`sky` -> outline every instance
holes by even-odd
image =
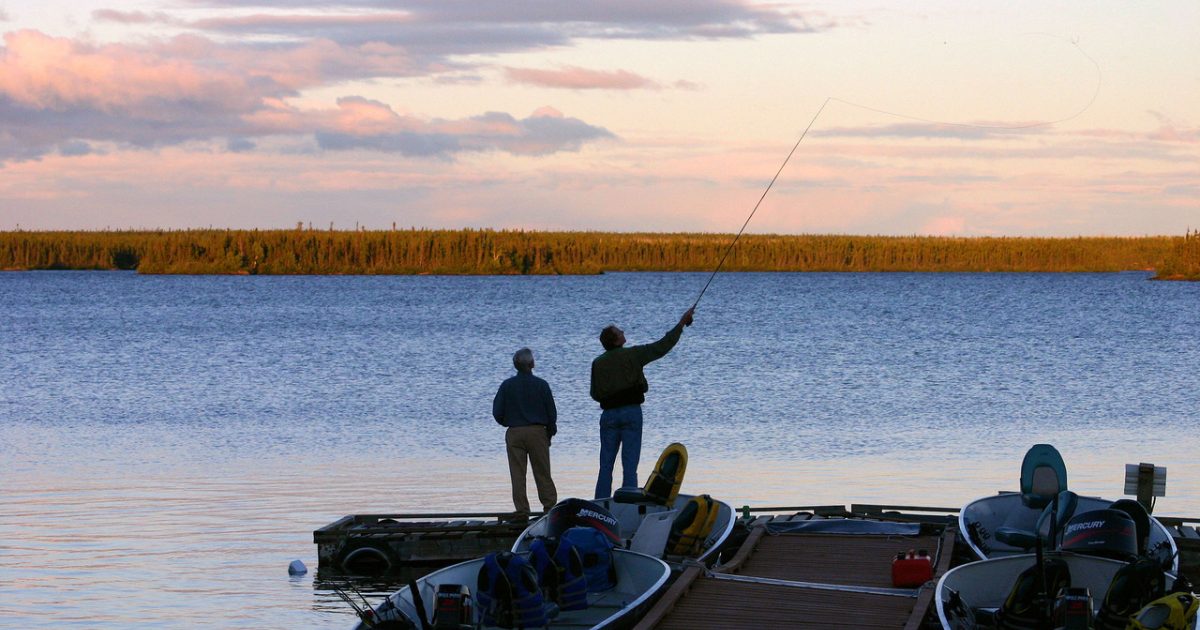
[[[1200,1],[977,1],[523,0],[122,0],[0,0],[0,230],[243,228],[391,229],[395,227],[735,233],[762,199],[746,230],[751,233],[980,236],[1181,235],[1200,222]]]

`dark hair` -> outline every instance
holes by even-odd
[[[610,350],[620,346],[617,342],[620,329],[614,324],[612,324],[603,329],[600,334],[599,339],[601,343],[606,350]]]

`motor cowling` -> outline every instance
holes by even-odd
[[[548,512],[547,535],[553,539],[559,539],[564,532],[574,527],[588,527],[598,530],[616,546],[623,547],[624,542],[620,534],[619,521],[605,508],[594,502],[576,498],[562,500]]]
[[[1078,514],[1069,520],[1063,531],[1061,550],[1127,561],[1136,559],[1138,552],[1136,525],[1126,512],[1112,509],[1100,509]]]

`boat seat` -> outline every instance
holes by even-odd
[[[1115,573],[1105,594],[1095,620],[1095,628],[1126,628],[1131,616],[1135,614],[1144,606],[1165,594],[1165,575],[1161,566],[1151,558],[1141,558],[1122,567]]]
[[[1052,549],[1057,548],[1059,534],[1073,515],[1078,504],[1078,496],[1070,491],[1061,491],[1055,500],[1045,506],[1035,521],[1029,520],[1033,513],[1029,510],[1019,509],[1013,511],[1002,526],[998,528],[995,534],[996,539],[1004,544],[1026,550],[1034,548],[1040,535],[1043,544]],[[1050,531],[1052,514],[1055,531]]]
[[[674,519],[678,511],[674,510],[647,514],[630,541],[629,550],[660,558],[664,556],[667,544]]]
[[[639,487],[622,487],[615,492],[612,498],[614,503],[619,503],[639,505],[663,505],[662,501],[657,498],[647,495],[644,489]]]
[[[1020,482],[1021,499],[1024,505],[1035,510],[1040,510],[1053,500],[1057,494],[1067,489],[1067,475],[1065,465],[1060,453],[1050,444],[1036,444],[1027,451],[1023,460]]]

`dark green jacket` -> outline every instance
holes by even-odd
[[[604,410],[632,404],[641,404],[645,399],[644,394],[648,389],[648,384],[643,371],[644,366],[666,355],[680,339],[683,329],[683,324],[678,324],[661,339],[650,344],[628,347],[622,347],[609,350],[592,361],[590,395]]]

